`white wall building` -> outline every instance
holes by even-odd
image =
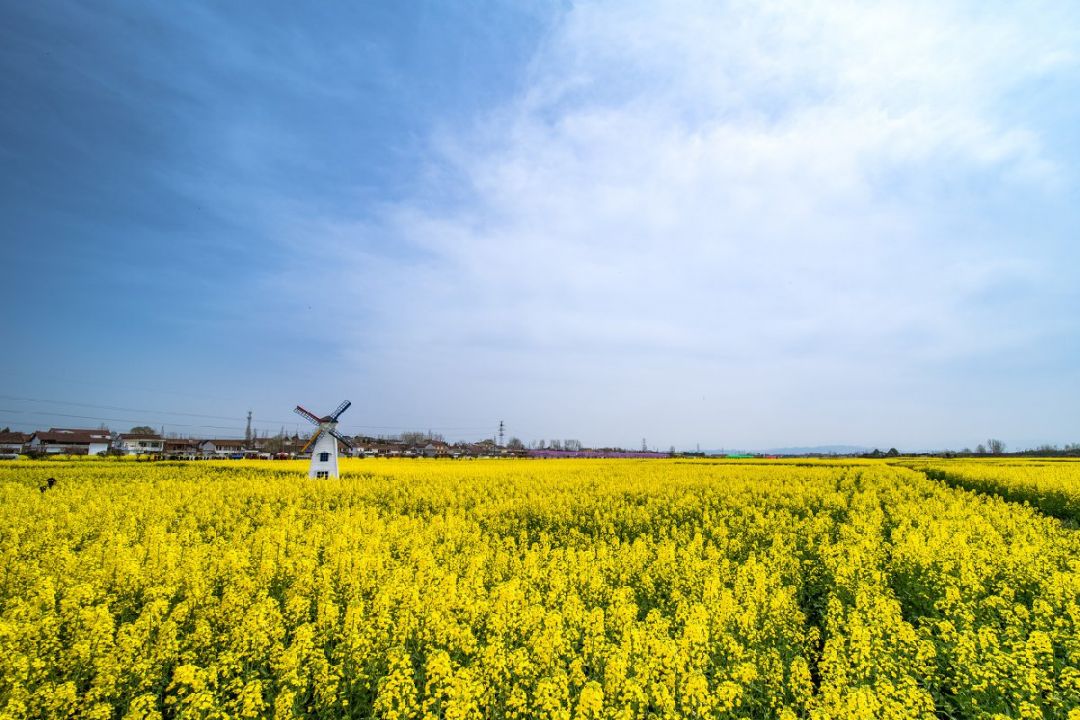
[[[164,440],[160,435],[154,434],[132,433],[121,433],[116,436],[113,447],[127,455],[156,454],[162,453],[164,448]]]
[[[212,439],[202,441],[199,445],[199,450],[203,455],[221,457],[228,457],[235,454],[242,454],[246,452],[245,443],[244,439]]]
[[[16,457],[24,452],[30,435],[20,432],[0,431],[0,456],[7,457]]]
[[[60,428],[52,428],[47,431],[35,431],[31,436],[28,446],[29,451],[49,454],[94,455],[107,452],[111,444],[112,437],[108,429],[96,430]]]

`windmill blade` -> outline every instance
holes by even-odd
[[[351,450],[353,446],[351,441],[343,436],[334,429],[327,431],[334,437],[342,443]]]
[[[297,405],[294,411],[299,415],[305,418],[315,425],[319,425],[321,421],[319,417],[307,410],[301,406]]]
[[[351,406],[351,402],[347,400],[342,402],[334,412],[330,414],[330,419],[336,422],[346,409],[347,410]]]
[[[322,431],[321,427],[315,431],[305,446],[301,449],[301,454],[306,453],[308,450],[314,443]]]

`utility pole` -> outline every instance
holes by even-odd
[[[251,428],[252,412],[250,409],[247,413],[247,422],[245,434],[245,444],[249,450],[252,443],[252,432]]]
[[[498,446],[504,446],[504,432],[505,428],[504,423],[501,419],[499,422],[498,439]]]

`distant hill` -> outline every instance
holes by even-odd
[[[859,446],[843,445],[824,445],[822,446],[773,448],[763,451],[765,454],[778,455],[814,455],[818,454],[827,455],[853,455],[871,452],[872,448]]]
[[[824,445],[822,446],[792,447],[785,447],[760,450],[752,450],[724,448],[704,450],[703,454],[721,456],[725,455],[754,454],[789,456],[806,455],[855,455],[872,452],[873,448],[847,445]],[[884,451],[889,448],[880,448]]]

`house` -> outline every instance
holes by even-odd
[[[282,445],[282,451],[293,455],[300,454],[309,442],[310,437],[302,437],[295,433],[293,436],[284,438]]]
[[[46,454],[95,455],[107,452],[111,444],[112,436],[107,429],[91,430],[87,429],[51,428],[47,431],[35,431],[31,436],[26,446],[28,451]]]
[[[168,438],[164,440],[164,454],[170,458],[183,459],[195,459],[200,453],[199,447],[200,441],[196,439],[186,438]]]
[[[450,447],[446,442],[436,440],[429,443],[421,449],[424,457],[446,457],[450,455]]]
[[[275,451],[282,443],[282,438],[278,437],[260,436],[256,434],[253,437],[250,444],[250,449],[260,453],[265,453]]]
[[[16,457],[25,452],[25,447],[31,435],[20,432],[13,432],[5,429],[4,431],[0,431],[0,456],[9,457]]]
[[[201,455],[221,458],[236,454],[242,454],[246,453],[245,444],[245,439],[216,439],[204,440],[198,445]]]
[[[406,448],[403,443],[395,441],[388,441],[365,437],[358,436],[353,440],[354,448],[353,454],[356,456],[369,457],[398,457],[402,455]]]
[[[485,457],[495,455],[505,451],[497,447],[493,440],[487,439],[482,441],[461,443],[457,446],[461,455],[469,457]]]
[[[153,433],[118,433],[115,438],[113,444],[114,449],[127,455],[161,454],[164,449],[164,440],[160,435]]]

